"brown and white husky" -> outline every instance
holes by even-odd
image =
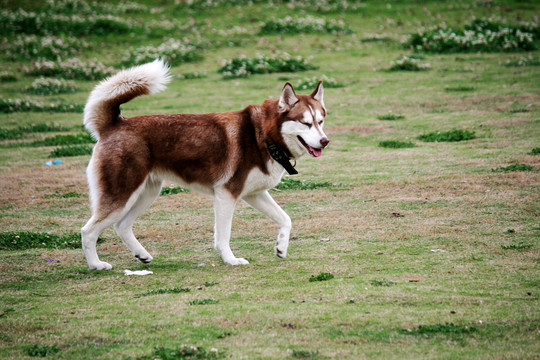
[[[286,258],[291,228],[291,219],[270,196],[268,190],[277,185],[285,171],[297,173],[289,161],[308,153],[317,158],[330,141],[322,130],[326,111],[323,99],[324,88],[321,81],[311,95],[297,95],[289,82],[285,84],[279,99],[267,100],[260,106],[251,105],[239,111],[195,115],[189,114],[154,115],[125,118],[120,114],[120,105],[138,96],[162,91],[170,80],[169,67],[161,59],[150,63],[124,70],[98,84],[90,95],[84,110],[84,125],[97,140],[87,170],[92,216],[82,229],[82,246],[90,269],[105,270],[113,268],[110,264],[99,260],[96,250],[97,238],[106,227],[113,225],[118,235],[136,258],[148,264],[153,258],[134,236],[132,229],[134,222],[158,197],[164,180],[169,180],[196,191],[214,196],[215,227],[214,246],[226,264],[235,265],[249,264],[247,260],[235,257],[229,246],[233,214],[237,201],[243,200],[273,220],[279,226],[275,254],[281,258]]]

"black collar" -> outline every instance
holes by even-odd
[[[274,143],[266,142],[267,147],[272,158],[284,167],[288,174],[293,175],[298,174],[298,172],[290,162],[289,160],[289,156],[285,150],[280,146]]]

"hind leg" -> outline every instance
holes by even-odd
[[[118,235],[136,258],[144,263],[149,263],[154,259],[139,242],[134,235],[132,227],[135,221],[154,202],[160,193],[162,185],[162,181],[157,181],[148,179],[145,187],[132,207],[123,218],[114,225],[114,227]]]
[[[96,249],[96,244],[99,236],[105,228],[111,225],[118,220],[117,217],[111,214],[106,218],[102,220],[98,220],[96,216],[93,216],[81,230],[83,251],[87,260],[88,265],[91,270],[111,270],[113,266],[106,262],[100,261]]]
[[[113,267],[108,263],[99,260],[96,249],[97,239],[104,229],[122,220],[134,205],[145,188],[144,184],[134,191],[126,202],[114,202],[109,194],[101,190],[96,184],[95,178],[89,176],[90,198],[92,202],[93,213],[91,218],[81,230],[82,240],[82,246],[89,268],[93,270],[109,270]]]

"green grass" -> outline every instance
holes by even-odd
[[[85,197],[88,195],[75,192],[70,192],[62,194],[61,194],[57,192],[53,194],[47,194],[46,193],[45,198],[76,198]]]
[[[492,172],[505,172],[524,171],[532,171],[533,167],[527,164],[514,164],[504,167],[500,167],[494,168],[493,167]]]
[[[329,280],[334,278],[334,275],[330,273],[323,272],[316,276],[312,275],[309,279],[310,282],[325,281]]]
[[[533,244],[528,244],[523,242],[519,242],[521,243],[505,245],[501,245],[501,248],[504,250],[517,250],[519,251],[532,248],[533,246]]]
[[[47,357],[47,356],[56,354],[61,351],[60,350],[56,345],[51,346],[36,344],[33,345],[26,348],[26,354],[32,357]]]
[[[191,345],[183,345],[178,348],[169,348],[161,347],[154,350],[150,356],[144,356],[136,358],[139,360],[173,360],[190,359],[211,360],[215,360],[220,359],[226,357],[226,354],[222,352],[221,353],[216,349],[213,348],[208,350],[203,347],[198,347]]]
[[[161,189],[160,196],[164,196],[176,194],[181,193],[188,193],[191,191],[190,190],[183,187],[165,187]]]
[[[379,142],[378,146],[380,147],[387,148],[410,148],[415,147],[415,144],[409,141],[409,142],[400,141],[396,140],[387,140]]]
[[[219,300],[211,299],[196,299],[194,300],[189,302],[189,305],[209,305],[216,304],[220,301]]]
[[[447,335],[468,334],[476,331],[476,327],[472,326],[464,325],[457,325],[447,322],[443,324],[427,325],[421,325],[416,328],[403,330],[402,333],[411,335],[430,336],[439,335],[437,334]]]
[[[313,360],[319,359],[319,353],[315,351],[303,350],[293,350],[291,356],[296,359]]]
[[[70,146],[62,146],[54,149],[49,153],[49,158],[62,157],[70,157],[77,156],[88,155],[92,154],[92,147],[88,145],[74,145]]]
[[[377,116],[377,119],[382,120],[401,120],[405,118],[405,116],[400,114],[396,114],[388,113],[390,114],[381,115]]]
[[[395,282],[385,279],[381,280],[371,280],[370,283],[373,286],[383,286],[388,287],[396,284],[395,283]]]
[[[417,137],[420,140],[426,142],[455,142],[471,140],[476,138],[475,132],[466,130],[458,129],[454,129],[446,132],[436,131],[423,134]]]
[[[26,231],[12,232],[0,232],[0,250],[20,250],[36,248],[59,249],[78,249],[81,245],[81,237],[80,233],[62,233],[58,234],[50,233],[38,233]],[[98,242],[104,241],[101,237]]]
[[[174,288],[163,288],[150,291],[147,292],[142,294],[141,296],[159,295],[164,294],[176,294],[189,292],[192,290],[189,288],[184,288],[176,287]]]
[[[274,189],[283,190],[310,190],[322,188],[333,187],[335,185],[330,182],[319,182],[315,181],[299,180],[287,177],[282,179],[280,183]]]
[[[12,129],[0,128],[0,140],[7,140],[18,139],[22,138],[27,134],[32,133],[55,132],[66,131],[67,129],[66,127],[59,125],[42,123],[44,124],[32,124],[25,126],[20,126],[16,128]]]
[[[468,92],[475,91],[475,88],[470,86],[461,85],[459,86],[451,87],[447,87],[446,86],[445,91],[452,92]]]
[[[93,360],[120,359],[212,358],[214,353],[224,359],[528,359],[540,353],[538,331],[540,302],[538,272],[540,253],[538,148],[540,135],[539,50],[487,51],[435,52],[402,48],[408,36],[445,24],[452,29],[464,29],[474,18],[521,26],[533,23],[540,6],[537,2],[499,1],[289,1],[275,2],[230,0],[163,2],[21,1],[5,0],[2,9],[17,13],[20,18],[0,22],[5,48],[1,56],[0,97],[9,111],[0,112],[0,359],[36,359],[26,351],[31,347],[43,352],[56,347],[61,350],[44,358]],[[103,78],[117,71],[131,55],[156,56],[155,52],[181,43],[195,46],[196,61],[170,60],[173,78],[164,92],[138,98],[120,107],[125,118],[149,114],[233,112],[278,96],[288,80],[299,94],[310,94],[318,79],[334,79],[344,87],[325,87],[326,116],[324,129],[331,142],[320,158],[305,156],[297,161],[298,175],[285,178],[271,194],[293,220],[287,259],[278,259],[273,253],[278,230],[274,222],[239,200],[232,225],[231,247],[235,255],[249,260],[249,266],[227,267],[213,248],[214,211],[212,198],[168,184],[163,190],[182,194],[161,197],[136,221],[132,232],[155,259],[148,265],[135,259],[112,228],[106,229],[98,246],[99,257],[115,266],[111,271],[89,271],[80,244],[80,230],[91,216],[86,171],[93,143],[21,146],[83,132],[81,110],[91,90]],[[297,18],[314,17],[343,22],[352,34],[309,33],[259,34],[263,23],[293,15]],[[72,81],[79,91],[57,95],[25,94],[37,76]],[[250,59],[259,72],[226,80],[219,71],[228,59]],[[285,66],[312,65],[304,71],[275,73],[264,58],[294,59]],[[430,71],[388,71],[389,66],[406,55],[409,63],[430,64]],[[97,30],[97,21],[107,14],[130,28],[128,32],[106,30]],[[378,147],[379,142],[391,139],[416,142],[417,148],[397,150]],[[69,151],[52,155],[64,163],[45,167],[50,152],[57,148]],[[124,276],[124,269],[153,271],[151,276]],[[49,104],[80,105],[58,113]],[[322,274],[333,274],[333,280],[309,282]],[[21,6],[33,15],[22,25]],[[420,141],[417,135],[430,133],[435,142]],[[511,164],[532,166],[530,171],[522,171]],[[38,30],[35,20],[48,22]],[[533,47],[540,45],[535,29]],[[39,46],[53,39],[52,46]]]

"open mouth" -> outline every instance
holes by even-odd
[[[322,154],[322,149],[320,148],[317,149],[312,147],[305,142],[300,136],[297,136],[297,137],[303,146],[308,150],[309,154],[313,156],[314,157],[320,157]]]

